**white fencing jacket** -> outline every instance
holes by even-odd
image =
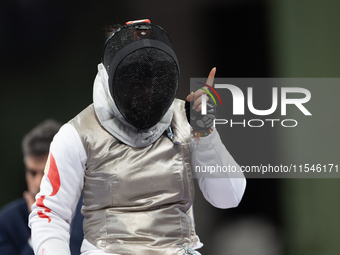
[[[35,254],[44,255],[70,254],[69,248],[70,228],[77,204],[81,194],[84,183],[84,176],[87,158],[86,153],[77,131],[69,124],[65,124],[54,138],[51,144],[49,157],[46,164],[45,173],[41,183],[40,191],[36,197],[36,202],[32,207],[32,212],[29,217],[29,225],[32,230],[32,242]],[[204,166],[234,166],[238,171],[232,174],[226,173],[222,176],[230,178],[219,178],[218,173],[213,173],[206,177],[197,178],[198,184],[206,200],[218,208],[232,208],[238,205],[244,193],[246,181],[240,168],[221,141],[218,133],[215,129],[209,136],[200,138],[200,144],[193,138],[191,154],[191,164],[192,170]],[[136,147],[141,146],[141,142],[136,139],[141,136],[144,142],[151,143],[162,134],[171,121],[173,107],[170,107],[169,111],[157,127],[152,128],[157,132],[149,131],[139,136],[122,118],[109,94],[107,74],[101,63],[98,67],[99,71],[94,83],[94,106],[99,119],[106,128],[124,143]],[[84,240],[81,250],[83,255],[108,254]],[[203,244],[199,241],[191,248],[195,250],[201,248]]]

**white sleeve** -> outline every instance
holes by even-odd
[[[77,131],[69,124],[65,124],[56,135],[51,144],[49,157],[46,164],[44,176],[41,183],[40,190],[36,197],[36,202],[32,207],[32,212],[29,216],[29,225],[32,230],[31,233],[33,247],[35,254],[39,255],[43,254],[45,255],[70,254],[69,246],[70,232],[70,226],[83,186],[84,179],[85,163],[87,159],[85,151]]]
[[[230,208],[238,206],[244,193],[246,184],[246,180],[239,166],[224,146],[215,127],[213,131],[209,136],[200,138],[199,145],[197,145],[197,140],[193,139],[192,143],[191,160],[191,164],[193,173],[197,179],[200,188],[206,200],[214,206],[218,208]]]

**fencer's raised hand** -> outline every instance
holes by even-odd
[[[202,94],[206,94],[205,90],[199,89],[195,92],[192,92],[187,96],[185,105],[187,118],[190,124],[195,131],[205,131],[210,129],[213,125],[213,121],[216,116],[216,106],[211,102],[209,102],[210,98],[207,95],[207,115],[201,115],[202,101]],[[212,86],[216,71],[215,66],[210,72],[206,84]],[[202,88],[208,90],[208,87],[205,86]]]

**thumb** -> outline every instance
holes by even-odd
[[[194,98],[194,92],[192,92],[186,97],[186,101],[191,102]]]

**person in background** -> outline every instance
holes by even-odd
[[[0,212],[0,255],[33,255],[34,253],[30,243],[31,231],[28,225],[28,217],[31,212],[31,207],[35,201],[35,197],[40,190],[40,185],[44,172],[45,165],[48,157],[50,144],[62,125],[62,124],[50,119],[43,122],[26,134],[22,142],[22,150],[24,158],[26,183],[27,183],[27,191],[23,192],[23,197],[16,200],[3,207]],[[81,201],[78,204],[73,223],[70,241],[71,255],[80,255],[80,248],[83,237],[83,229],[82,227],[83,217],[80,213]]]

